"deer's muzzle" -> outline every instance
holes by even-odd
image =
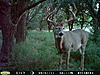
[[[62,36],[63,34],[63,32],[59,32],[59,36]]]

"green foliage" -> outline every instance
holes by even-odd
[[[89,70],[90,69],[95,70],[100,70],[100,61],[99,63],[100,59],[100,55],[99,57],[97,53],[98,53],[98,48],[97,50],[98,47],[94,42],[90,41],[89,40],[86,51],[86,55],[85,59],[86,59],[85,63],[87,63],[86,66],[86,67],[90,67],[86,69]],[[99,52],[100,54],[100,51]]]
[[[17,59],[15,60],[16,66],[17,68],[21,70],[41,70],[45,69],[43,70],[49,70],[47,69],[51,70],[56,69],[56,68],[58,61],[58,56],[55,54],[57,53],[54,44],[53,46],[54,42],[54,41],[52,33],[42,32],[32,31],[28,31],[29,34],[26,40],[26,41],[16,45],[16,49],[13,55],[13,59]],[[25,67],[27,68],[24,68]]]
[[[92,2],[96,2],[100,1],[100,0],[57,0],[58,2],[64,4],[65,5],[66,4],[76,2],[74,3],[85,2],[83,1],[87,2],[86,1],[90,2],[94,1]]]
[[[54,44],[54,40],[52,32],[48,32],[42,31],[43,32],[29,30],[28,33],[28,35],[26,41],[23,42],[19,44],[16,44],[16,49],[14,50],[12,58],[15,63],[17,71],[18,70],[23,70],[27,71],[32,70],[43,70],[41,71],[46,70],[44,71],[48,70],[51,70],[56,71],[58,67],[59,60],[59,56],[55,54],[57,53],[57,51]],[[86,48],[85,61],[85,70],[88,71],[100,70],[100,56],[99,56],[97,48],[98,48],[95,43],[90,40],[89,40]],[[71,52],[71,55],[70,64],[73,64],[73,67],[70,68],[70,71],[79,71],[80,62],[81,56],[79,52],[79,51],[75,52]],[[79,56],[78,60],[77,61],[76,63],[75,56]],[[65,70],[66,70],[66,68],[62,69]]]

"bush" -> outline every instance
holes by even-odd
[[[54,45],[54,41],[52,33],[42,32],[32,31],[28,31],[29,35],[27,37],[26,41],[19,43],[21,44],[16,44],[16,48],[14,52],[13,53],[13,59],[15,59],[14,62],[15,60],[15,64],[18,70],[51,70],[56,69],[56,68],[58,61],[58,57],[60,57],[55,54],[57,53]]]

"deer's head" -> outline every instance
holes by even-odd
[[[58,24],[53,27],[53,31],[56,37],[57,38],[61,38],[63,36],[64,32],[63,30],[64,30],[63,24]]]
[[[48,23],[48,25],[51,25],[49,23],[52,23],[54,35],[57,37],[55,38],[61,38],[64,33],[62,32],[64,32],[63,29],[64,29],[63,26],[66,22],[67,23],[74,21],[76,19],[76,15],[77,11],[75,4],[73,2],[74,8],[75,6],[76,11],[72,11],[72,10],[71,6],[72,7],[69,3],[68,7],[69,6],[70,17],[67,21],[66,19],[63,23],[58,23],[52,19],[49,18],[52,17],[56,14],[57,14],[57,13],[59,10],[59,8],[54,10],[50,13],[49,14],[50,10],[49,12],[50,8],[50,7],[47,8],[46,15],[47,16],[46,19]]]

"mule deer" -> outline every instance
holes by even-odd
[[[60,60],[60,64],[59,68],[61,71],[62,66],[61,68],[63,61],[63,55],[66,55],[66,62],[67,68],[69,68],[69,64],[70,54],[71,51],[75,51],[79,50],[81,55],[81,69],[83,72],[84,68],[84,59],[85,49],[88,39],[88,33],[85,31],[81,29],[77,29],[72,31],[64,31],[63,28],[63,24],[66,23],[70,22],[71,21],[75,20],[75,16],[76,17],[74,12],[70,10],[71,14],[72,12],[73,18],[71,18],[63,23],[58,23],[54,21],[49,19],[49,18],[52,14],[56,13],[56,10],[55,10],[47,16],[47,21],[51,23],[52,23],[53,27],[54,36],[55,40],[55,44],[58,51],[61,57]]]

